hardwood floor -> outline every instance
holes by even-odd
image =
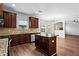
[[[79,36],[76,36],[66,35],[66,39],[64,39],[58,38],[57,41],[57,55],[60,56],[79,56]]]
[[[66,36],[66,39],[61,38],[57,38],[57,56],[79,56],[79,37],[77,36],[68,36],[70,35]],[[10,56],[46,56],[44,53],[37,49],[35,47],[34,43],[27,43],[25,44],[19,45],[11,48],[10,51]]]
[[[11,48],[10,51],[10,56],[44,56],[44,54],[39,50],[37,50],[34,43],[27,43],[25,44],[19,45]]]

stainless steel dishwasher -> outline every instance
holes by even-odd
[[[35,34],[31,34],[31,42],[35,42]]]

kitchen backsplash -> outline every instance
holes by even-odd
[[[12,34],[21,33],[19,34],[24,33],[33,33],[40,32],[38,28],[35,29],[35,28],[26,29],[24,30],[16,28],[0,28],[0,36],[3,35]]]

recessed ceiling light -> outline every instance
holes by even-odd
[[[13,7],[15,7],[15,4],[12,4]]]

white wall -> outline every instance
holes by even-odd
[[[54,25],[53,21],[40,20],[39,23],[40,25],[39,26],[41,31],[42,26],[45,25],[45,33],[50,33],[54,34]]]
[[[17,21],[16,25],[17,24],[17,28],[21,28],[18,26],[19,25],[19,21],[23,21],[21,20],[26,21],[27,21],[26,28],[30,27],[29,26],[28,22],[29,22],[28,18],[29,20],[29,16],[19,12],[17,12],[17,19],[16,23]]]
[[[68,22],[70,21],[66,22],[66,34],[73,35],[79,35],[79,22],[78,24],[71,22],[73,21]]]

